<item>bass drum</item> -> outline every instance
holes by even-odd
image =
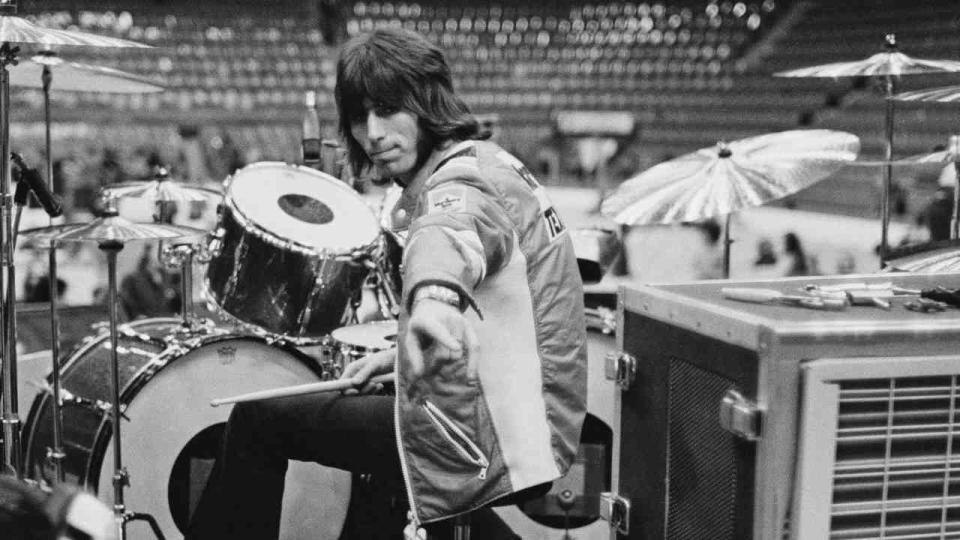
[[[129,474],[130,484],[123,492],[128,511],[152,514],[167,538],[182,537],[213,465],[230,407],[210,407],[211,399],[319,380],[318,369],[312,359],[296,350],[268,344],[261,338],[214,330],[193,334],[179,333],[180,319],[146,319],[121,326],[118,345],[123,425],[121,435],[123,464]],[[107,411],[111,399],[109,333],[103,333],[82,343],[62,364],[64,469],[67,480],[95,491],[102,501],[113,504],[112,476],[114,472],[112,430]],[[351,484],[350,473],[313,464],[290,461],[284,498],[281,539],[338,539],[346,514]],[[52,447],[51,393],[42,391],[35,399],[24,429],[27,474],[32,478],[52,483],[56,476],[46,457],[48,447]],[[129,538],[154,538],[148,526],[128,524]]]

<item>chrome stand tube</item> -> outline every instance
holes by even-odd
[[[2,296],[2,342],[0,346],[2,353],[2,415],[4,472],[23,479],[20,422],[18,414],[17,383],[16,319],[15,304],[16,294],[12,221],[13,199],[11,191],[11,179],[9,129],[9,76],[8,67],[14,63],[19,48],[4,42],[0,47],[0,206],[0,262],[3,268],[0,274],[0,289]]]

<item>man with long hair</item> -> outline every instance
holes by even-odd
[[[340,128],[354,172],[401,185],[403,192],[389,216],[392,231],[404,241],[398,347],[353,361],[343,372],[358,390],[341,395],[319,394],[236,405],[226,429],[223,451],[197,510],[189,538],[276,538],[287,459],[305,460],[364,474],[394,486],[409,507],[407,535],[425,526],[431,537],[444,536],[448,518],[484,507],[513,493],[541,489],[566,472],[576,455],[586,403],[586,345],[582,287],[570,237],[540,184],[516,158],[485,139],[476,119],[454,91],[450,71],[441,50],[416,33],[389,28],[356,37],[343,46],[337,67],[336,98]],[[370,377],[396,370],[396,396],[379,395]]]

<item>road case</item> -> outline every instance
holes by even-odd
[[[688,540],[910,538],[942,538],[960,534],[960,432],[956,433],[960,367],[960,309],[923,302],[914,291],[960,287],[960,274],[916,275],[893,273],[839,277],[793,278],[751,282],[723,281],[621,287],[618,297],[618,351],[608,357],[606,369],[615,403],[613,492],[604,494],[602,510],[611,527],[611,538]],[[775,295],[799,296],[814,288],[828,298],[855,298],[856,304],[838,310],[836,305],[785,305],[782,298],[763,304],[727,299],[730,288],[774,291]]]

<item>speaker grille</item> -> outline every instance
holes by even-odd
[[[732,381],[672,357],[670,364],[668,402],[668,477],[667,538],[671,540],[734,539],[735,502],[737,487],[736,450],[734,436],[719,426],[719,405],[725,393],[735,386]]]
[[[831,512],[830,539],[859,539],[876,538],[897,539],[958,538],[960,534],[960,422],[957,409],[960,399],[957,375],[890,378],[840,381],[840,385]]]

